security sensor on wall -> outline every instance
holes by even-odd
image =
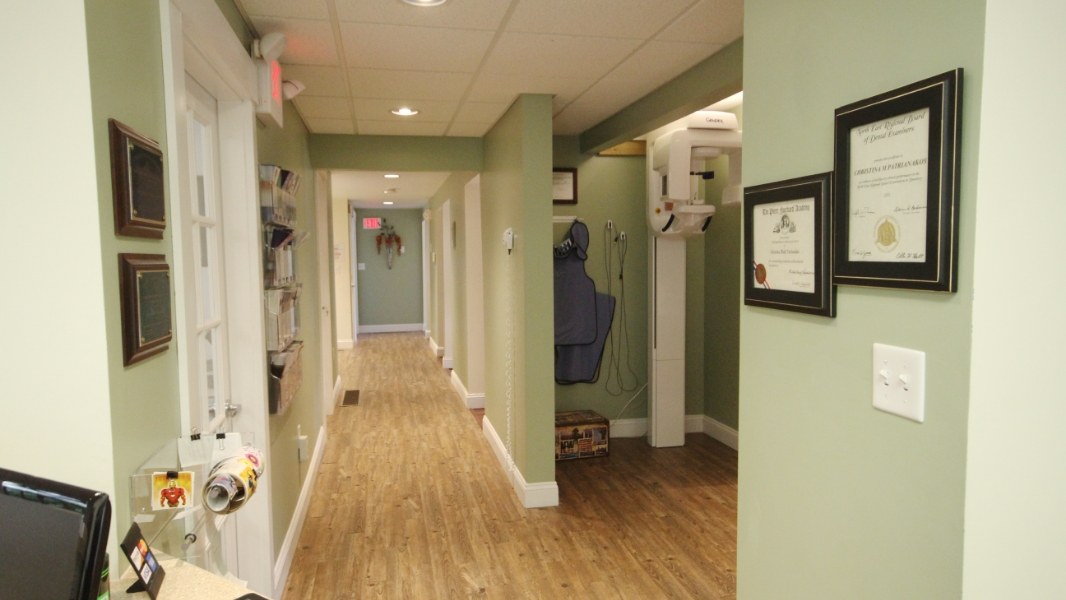
[[[252,51],[254,56],[262,59],[269,63],[278,59],[283,52],[286,44],[286,39],[284,34],[280,32],[274,32],[265,35],[260,39],[254,40]]]
[[[286,100],[291,100],[303,91],[306,87],[304,83],[298,80],[284,80],[282,84],[282,91],[283,95]]]

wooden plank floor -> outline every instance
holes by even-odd
[[[355,350],[341,353],[342,376],[347,389],[360,389],[359,405],[337,408],[327,425],[329,439],[283,600],[315,599],[398,598],[408,599],[511,598],[735,598],[736,452],[701,434],[688,435],[684,448],[651,449],[643,439],[611,439],[609,457],[557,462],[560,507],[526,510],[519,503],[474,418],[449,386],[448,377],[421,334],[362,335]]]

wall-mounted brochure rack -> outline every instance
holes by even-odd
[[[264,240],[264,290],[266,342],[268,370],[269,413],[283,414],[296,396],[302,377],[300,361],[302,343],[295,339],[299,332],[299,296],[300,286],[296,271],[295,246],[307,234],[296,231],[296,196],[300,183],[299,175],[275,165],[260,165],[260,199]]]

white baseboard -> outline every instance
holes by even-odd
[[[345,392],[343,382],[341,377],[337,376],[333,390],[333,402],[334,406],[339,405],[343,399],[344,393]]]
[[[526,508],[534,508],[558,506],[559,502],[558,486],[556,482],[543,482],[531,484],[527,483],[518,468],[514,464],[503,442],[486,416],[482,420],[482,427],[483,433],[501,466],[511,482],[516,495]]]
[[[454,362],[453,358],[449,357],[442,357],[442,367],[446,369],[454,369]]]
[[[351,339],[337,339],[337,350],[348,350],[354,348],[354,341]]]
[[[725,425],[706,415],[698,414],[685,416],[685,433],[703,433],[731,448],[737,450],[739,446],[739,435],[737,430]],[[610,438],[623,438],[644,437],[648,431],[648,421],[645,417],[636,419],[618,419],[610,422]]]
[[[286,583],[298,542],[307,514],[315,482],[324,452],[327,438],[327,431],[324,424],[320,429],[317,441],[299,497],[287,532],[274,567],[273,597],[280,599],[283,595]]]
[[[433,337],[429,335],[428,339],[431,350],[435,356],[439,357],[443,357],[444,351],[444,347],[439,345]]]
[[[739,434],[737,430],[726,425],[708,416],[703,415],[703,424],[702,431],[714,439],[735,450],[739,450]]]
[[[457,373],[453,369],[450,376],[450,382],[464,404],[469,409],[477,409],[484,408],[485,402],[485,397],[484,393],[477,394],[473,394],[468,391]]]
[[[647,435],[648,427],[648,422],[646,418],[640,418],[636,419],[618,419],[610,421],[609,438],[630,438],[643,437]]]
[[[423,323],[413,323],[411,324],[396,324],[374,325],[360,325],[358,329],[358,333],[383,333],[406,332],[412,332],[423,331]]]

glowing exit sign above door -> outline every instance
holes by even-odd
[[[381,228],[381,219],[378,217],[367,217],[362,220],[364,230],[376,230]]]

